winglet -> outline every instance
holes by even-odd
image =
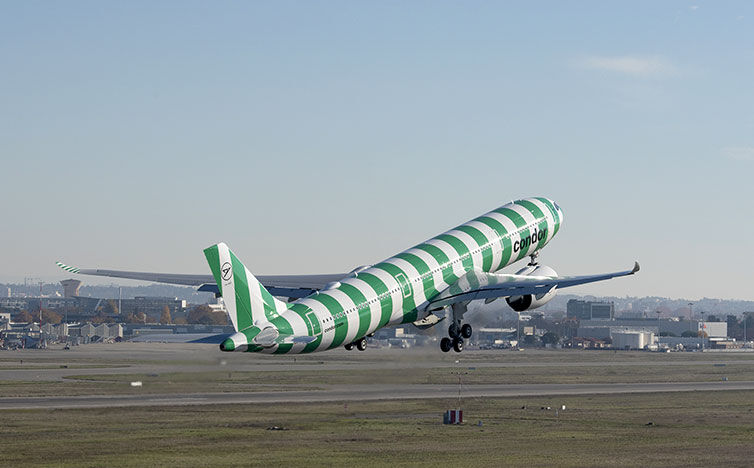
[[[631,269],[631,274],[633,274],[639,271],[640,270],[640,266],[638,262],[639,261],[635,261],[635,264],[632,270]]]
[[[79,273],[80,269],[78,268],[66,265],[58,261],[57,263],[56,261],[57,266],[66,271],[72,273]]]

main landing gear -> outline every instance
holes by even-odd
[[[366,337],[362,337],[362,338],[357,340],[354,342],[345,345],[344,347],[345,349],[350,351],[351,350],[355,347],[360,351],[365,351],[367,347],[367,342]]]
[[[453,320],[448,330],[449,337],[444,337],[440,343],[441,352],[449,352],[451,348],[457,352],[463,351],[464,345],[464,339],[469,339],[472,335],[473,331],[471,325],[468,323],[461,325],[462,316],[466,309],[465,305],[457,304],[453,304]]]

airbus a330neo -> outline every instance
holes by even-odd
[[[519,312],[537,308],[551,300],[559,289],[634,274],[640,269],[637,262],[632,269],[604,274],[580,276],[558,276],[553,269],[537,262],[538,254],[557,234],[562,224],[563,214],[558,204],[548,198],[534,197],[511,202],[374,265],[360,267],[347,274],[329,275],[254,276],[223,242],[203,250],[213,275],[164,274],[76,268],[57,262],[64,270],[75,273],[198,286],[200,291],[212,291],[221,296],[235,331],[220,344],[220,350],[288,354],[318,352],[338,347],[366,349],[366,338],[380,328],[411,323],[423,329],[445,322],[449,334],[440,341],[442,352],[463,350],[465,339],[472,337],[472,327],[463,320],[469,301],[504,298],[512,309]],[[528,258],[530,262],[514,274],[497,273],[502,268]]]

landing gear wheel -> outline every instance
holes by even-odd
[[[472,328],[470,324],[464,324],[461,328],[461,335],[463,338],[468,339],[472,336]]]
[[[353,343],[348,343],[350,344],[347,344],[343,347],[347,350],[350,351],[352,350],[354,346]]]
[[[456,338],[453,342],[453,349],[457,352],[459,353],[463,351],[464,345],[464,340],[461,338]]]
[[[460,331],[458,327],[455,323],[453,323],[449,326],[448,333],[450,338],[458,338],[460,335]]]
[[[440,343],[440,348],[442,352],[449,352],[450,350],[453,346],[453,344],[450,338],[446,337],[443,337]]]
[[[366,338],[361,338],[360,340],[356,341],[356,346],[359,351],[365,351],[367,347],[367,342]]]

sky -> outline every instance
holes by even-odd
[[[754,3],[743,1],[534,2],[350,1],[191,2],[7,1],[0,3],[0,281],[18,281],[31,276],[56,281],[70,276],[55,267],[56,259],[75,266],[167,272],[209,273],[201,249],[223,240],[256,274],[294,274],[338,272],[377,262],[516,198],[542,195],[556,200],[565,212],[564,226],[539,259],[561,274],[589,274],[630,268],[635,259],[643,265],[639,275],[571,289],[576,294],[754,299],[752,280],[754,215]]]

